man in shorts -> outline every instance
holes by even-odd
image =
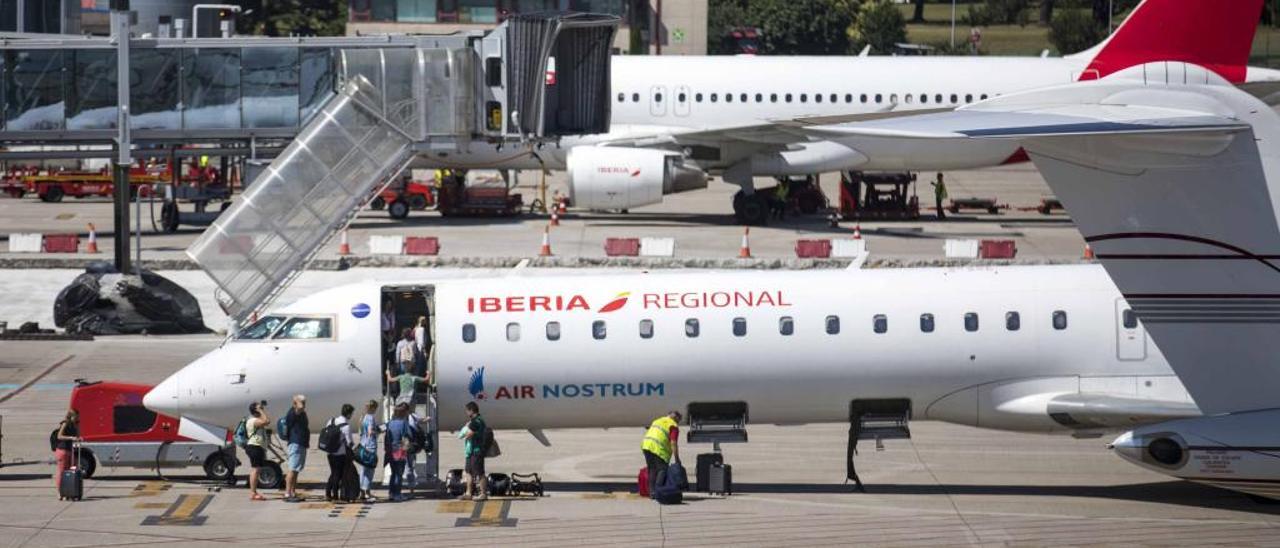
[[[306,412],[306,397],[300,394],[293,397],[293,404],[285,418],[287,433],[287,458],[288,470],[286,476],[286,491],[285,502],[302,502],[302,497],[297,496],[296,487],[298,474],[304,469],[306,461],[306,453],[309,446],[310,435],[308,418]]]
[[[465,465],[465,492],[460,498],[464,500],[473,500],[482,501],[487,499],[487,477],[485,467],[485,460],[487,449],[486,443],[488,426],[480,415],[478,405],[472,400],[465,405],[465,411],[468,421],[462,432],[462,437],[465,441],[464,447]],[[473,497],[472,491],[473,483],[479,492]]]

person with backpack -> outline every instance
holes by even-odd
[[[69,409],[51,437],[51,443],[53,447],[57,469],[54,475],[55,488],[61,493],[61,480],[65,471],[72,467],[72,454],[74,450],[74,445],[83,440],[80,436],[78,411]],[[66,500],[61,495],[58,500]]]
[[[379,406],[377,400],[369,400],[365,407],[365,414],[360,423],[360,445],[356,448],[357,460],[361,465],[360,486],[362,493],[362,500],[372,502],[377,500],[372,491],[372,486],[377,467],[377,438],[381,429],[377,421],[376,413]]]
[[[287,456],[288,470],[286,474],[286,495],[283,501],[293,503],[302,502],[304,498],[297,496],[296,490],[297,478],[305,466],[307,449],[309,448],[310,437],[309,422],[305,409],[306,399],[304,395],[298,394],[293,397],[292,406],[283,419],[284,430],[283,434],[287,442]]]
[[[392,502],[401,502],[407,499],[402,495],[403,475],[408,458],[408,452],[410,448],[410,437],[408,413],[409,405],[400,403],[395,406],[392,418],[386,425],[384,443],[384,450],[387,461],[391,468],[390,475],[387,482],[389,498]]]
[[[318,444],[320,448],[326,452],[330,471],[326,486],[326,501],[331,502],[342,499],[341,484],[344,475],[348,467],[352,465],[352,448],[354,444],[350,427],[350,418],[355,410],[351,404],[343,404],[339,415],[331,419],[321,431]]]
[[[650,498],[656,498],[657,486],[660,480],[659,474],[665,478],[671,460],[679,461],[678,441],[679,437],[678,425],[682,418],[680,411],[672,410],[668,414],[655,419],[648,428],[642,443],[642,452],[646,461]]]
[[[265,497],[259,494],[257,490],[259,471],[266,463],[266,435],[267,429],[270,424],[270,418],[267,412],[267,401],[262,401],[249,404],[249,415],[243,421],[245,436],[244,449],[250,461],[251,471],[249,477],[250,501],[264,501]]]
[[[492,443],[493,436],[479,411],[478,404],[472,401],[465,404],[465,412],[469,421],[459,433],[459,437],[465,440],[464,446],[465,466],[465,490],[458,500],[471,500],[482,501],[487,499],[488,488],[485,461],[489,447]],[[473,497],[473,483],[478,493]]]

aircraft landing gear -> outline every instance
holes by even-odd
[[[763,226],[767,225],[769,214],[769,205],[766,198],[760,192],[748,195],[739,190],[734,196],[733,201],[734,215],[739,224],[753,226]]]

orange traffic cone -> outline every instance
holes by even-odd
[[[544,227],[544,233],[540,250],[539,256],[548,257],[553,255],[551,250],[550,241],[550,226]]]
[[[95,225],[89,222],[88,227],[89,231],[86,252],[92,254],[99,253],[99,249],[97,244],[96,231]]]
[[[1095,259],[1095,255],[1092,249],[1090,244],[1086,243],[1084,247],[1084,251],[1083,256],[1084,259],[1091,260]]]
[[[553,226],[560,226],[559,217],[559,207],[553,207],[551,212],[551,216],[550,225]]]
[[[853,240],[861,240],[862,236],[860,228],[860,223],[855,224],[853,235]]]
[[[742,238],[739,254],[739,258],[751,258],[751,254],[749,240],[749,227],[744,227],[744,232]]]
[[[348,230],[344,228],[340,235],[340,242],[338,252],[339,255],[345,256],[351,254],[351,249],[349,243],[348,234]]]

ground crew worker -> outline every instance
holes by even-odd
[[[648,428],[642,443],[642,452],[645,458],[648,475],[649,491],[651,498],[655,496],[659,474],[665,475],[671,460],[679,461],[678,441],[679,437],[678,425],[682,418],[680,411],[672,410],[666,415],[655,419]]]
[[[773,210],[774,217],[780,220],[784,220],[789,190],[789,182],[785,179],[781,179],[775,189],[773,199],[770,206]]]
[[[930,183],[934,188],[936,215],[939,220],[945,219],[945,214],[943,205],[948,196],[944,180],[943,174],[940,172],[936,174],[936,182]]]

